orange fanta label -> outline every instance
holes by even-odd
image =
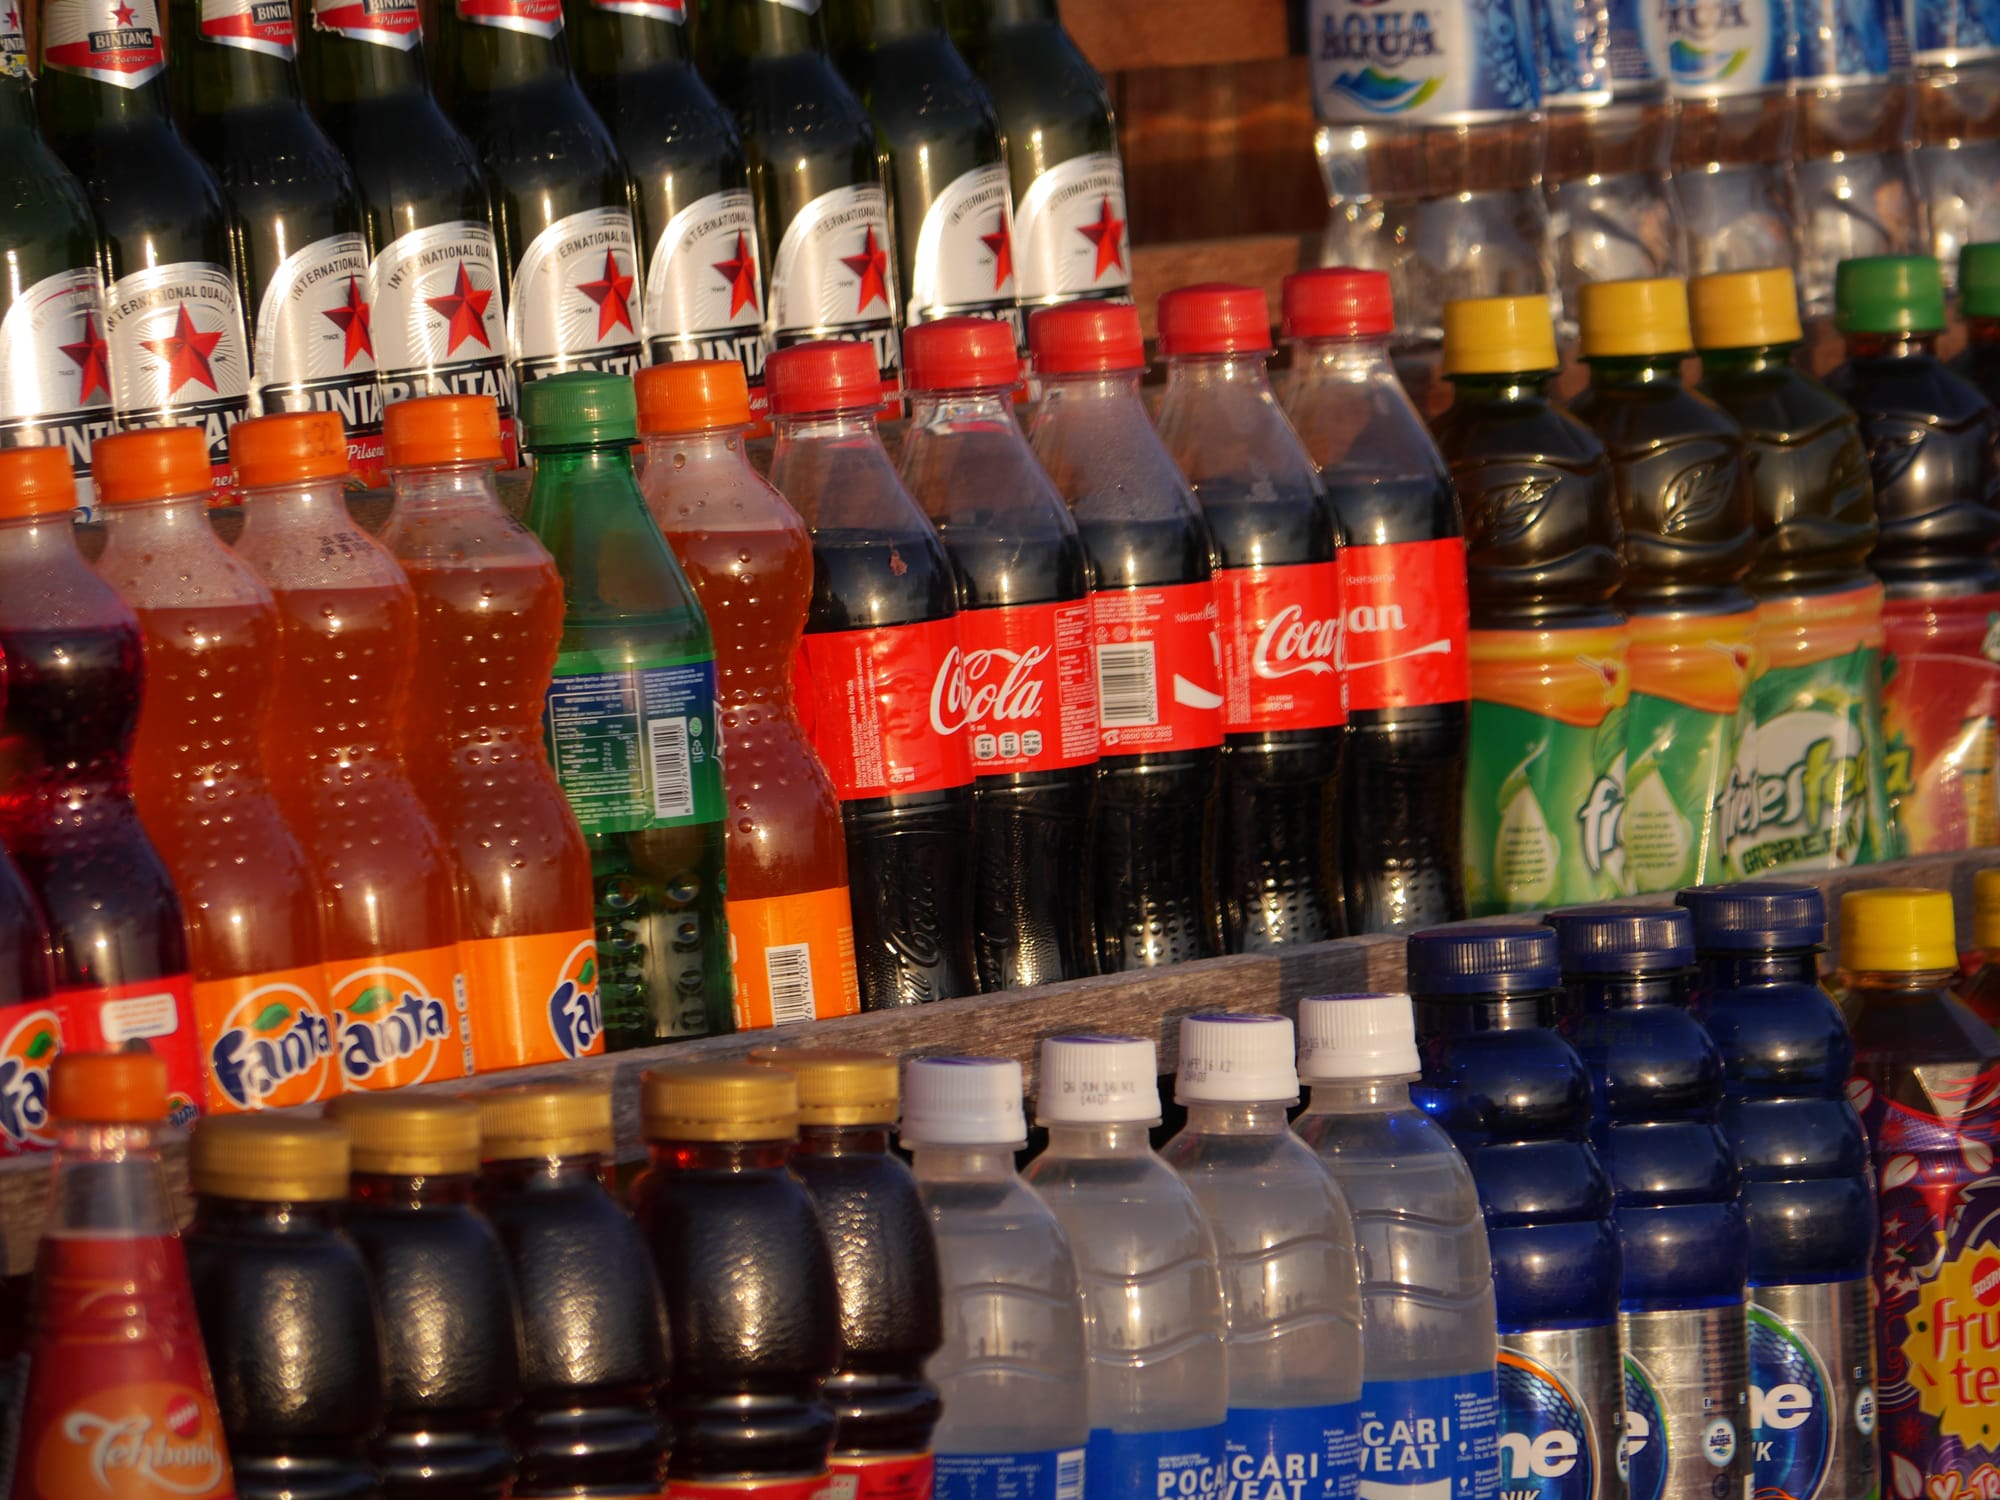
[[[0,1158],[53,1146],[54,1130],[48,1107],[50,1067],[63,1042],[59,1012],[49,1005],[31,1002],[0,1008]]]
[[[851,904],[847,886],[752,900],[730,900],[726,907],[736,985],[736,1018],[738,1030],[759,1029],[856,1014],[859,1003]]]
[[[374,1090],[463,1077],[472,1071],[466,999],[459,986],[459,951],[456,944],[380,957],[337,961],[329,964],[331,1003],[344,1088]]]
[[[481,1072],[600,1054],[604,1046],[595,939],[589,928],[560,933],[462,942],[476,1069]]]
[[[194,996],[196,1021],[208,1078],[208,1107],[214,1113],[232,1113],[318,1101],[341,1093],[342,1079],[323,967],[312,965],[283,971],[195,983]]]

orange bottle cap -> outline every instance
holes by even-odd
[[[164,1121],[168,1110],[167,1068],[164,1059],[146,1049],[114,1052],[65,1052],[58,1055],[52,1069],[50,1111],[58,1120],[143,1124]]]
[[[387,463],[392,468],[424,467],[484,461],[500,462],[504,454],[497,402],[489,396],[437,395],[412,398],[390,404],[384,411],[384,434]]]
[[[747,382],[741,364],[735,361],[674,361],[641,369],[635,378],[639,430],[642,435],[685,433],[747,425],[751,420]]]
[[[183,495],[205,494],[211,487],[211,467],[206,436],[202,429],[190,426],[170,426],[111,434],[97,441],[92,448],[92,475],[98,500],[111,505],[129,504]]]
[[[230,454],[240,485],[248,489],[343,477],[350,471],[345,430],[338,415],[328,412],[274,414],[238,422],[230,431]]]
[[[0,521],[71,512],[76,508],[75,481],[67,451],[59,446],[0,449]]]

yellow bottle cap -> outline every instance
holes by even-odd
[[[899,1073],[896,1058],[882,1054],[852,1049],[773,1046],[756,1049],[748,1057],[753,1065],[785,1069],[797,1079],[800,1124],[830,1126],[874,1124],[893,1125],[898,1118],[900,1102]]]
[[[2000,949],[2000,866],[1976,871],[1974,885],[1974,946],[1988,952]]]
[[[1803,338],[1794,275],[1786,268],[1723,272],[1697,277],[1688,285],[1695,345],[1700,350],[1743,348],[1800,342]]]
[[[1443,368],[1446,375],[1553,371],[1559,366],[1549,302],[1546,295],[1523,295],[1447,301],[1443,313],[1444,348]]]
[[[335,1121],[260,1114],[204,1117],[194,1129],[190,1150],[190,1172],[195,1193],[242,1201],[302,1203],[341,1200],[347,1196],[351,1149],[347,1132]]]
[[[578,1083],[517,1084],[483,1092],[475,1096],[481,1115],[482,1157],[488,1162],[594,1154],[609,1156],[614,1150],[612,1103],[608,1088]]]
[[[353,1172],[403,1176],[457,1175],[476,1172],[481,1156],[480,1108],[469,1099],[401,1094],[360,1093],[340,1095],[327,1106],[328,1115],[346,1127],[351,1145],[351,1163]]]
[[[1953,969],[1958,965],[1952,898],[1944,892],[1915,888],[1879,888],[1845,893],[1841,903],[1840,956],[1842,968],[1854,973],[1899,973]]]
[[[787,1141],[795,1135],[799,1118],[798,1085],[795,1075],[777,1068],[725,1063],[666,1064],[647,1070],[642,1077],[641,1108],[643,1133],[649,1141]]]
[[[1586,283],[1582,288],[1579,322],[1583,355],[1587,358],[1679,354],[1694,349],[1686,284],[1678,278],[1661,277]]]

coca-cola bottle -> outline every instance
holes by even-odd
[[[1224,732],[1213,586],[1215,546],[1200,508],[1148,418],[1139,390],[1145,359],[1138,315],[1130,304],[1079,302],[1039,311],[1029,320],[1033,364],[1045,390],[1029,435],[1035,452],[1070,505],[1093,572],[1093,643],[1098,680],[1100,745],[1086,883],[1087,919],[1097,972],[1116,972],[1214,955],[1221,942],[1214,865],[1218,752]]]
[[[903,481],[936,524],[959,581],[964,730],[973,768],[973,877],[974,943],[981,989],[991,992],[1075,977],[1085,972],[1076,872],[1081,868],[1098,744],[1096,682],[1091,649],[1090,571],[1075,521],[1026,443],[1012,413],[1019,364],[1010,323],[966,316],[919,324],[904,334],[904,366],[913,406],[901,458]]]
[[[814,590],[798,668],[800,714],[842,801],[862,1005],[870,1010],[918,1004],[974,991],[970,866],[971,774],[964,738],[963,682],[958,677],[957,588],[938,534],[902,485],[881,443],[874,413],[880,399],[879,365],[873,347],[855,342],[817,341],[773,352],[765,370],[777,437],[770,478],[813,530]]]
[[[1160,348],[1167,361],[1167,384],[1159,415],[1160,438],[1194,489],[1217,550],[1214,580],[1224,696],[1218,873],[1225,942],[1230,952],[1323,940],[1341,932],[1341,893],[1337,866],[1339,792],[1346,712],[1338,665],[1341,619],[1338,526],[1312,462],[1278,406],[1265,369],[1272,345],[1268,304],[1260,289],[1210,283],[1171,291],[1159,303]]]

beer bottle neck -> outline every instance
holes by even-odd
[[[1038,23],[1061,24],[1057,0],[983,0],[988,29],[1014,25]]]
[[[685,25],[657,16],[609,10],[592,0],[582,6],[574,21],[574,43],[577,71],[589,79],[646,71],[664,65],[692,62],[691,51]]]
[[[319,106],[419,96],[429,91],[421,43],[406,50],[321,30],[306,20],[300,40],[300,65],[309,97]]]
[[[218,118],[238,111],[302,103],[294,59],[219,41],[201,33],[201,0],[173,0],[171,28],[176,41],[170,59],[170,73],[177,110],[181,119]]]
[[[101,127],[172,123],[172,101],[168,79],[164,68],[136,88],[122,87],[49,63],[50,29],[46,4],[37,33],[39,74],[36,90],[43,127],[52,139],[59,142],[87,134]],[[107,3],[106,24],[117,19]],[[134,21],[154,19],[140,14]]]
[[[717,31],[714,47],[720,61],[726,61],[763,57],[775,57],[826,52],[825,24],[817,10],[809,14],[781,0],[725,0],[721,7],[703,22]]]
[[[941,0],[847,0],[829,23],[829,29],[836,33],[836,45],[843,50],[850,47],[869,47],[910,37],[942,32],[944,28]]]
[[[470,21],[451,13],[441,21],[441,44],[445,50],[441,75],[451,96],[462,101],[468,97],[567,77],[569,68],[566,41],[560,28],[550,38]]]
[[[0,76],[0,133],[31,131],[37,127],[33,82],[25,74],[21,76]]]

